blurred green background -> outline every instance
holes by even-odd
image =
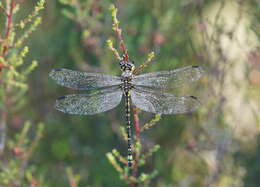
[[[13,112],[8,112],[7,125],[7,142],[12,141],[22,131],[25,121],[30,120],[32,124],[28,134],[28,141],[34,137],[38,122],[44,123],[43,135],[31,157],[22,169],[30,168],[33,177],[14,175],[10,183],[3,184],[3,186],[30,186],[25,182],[16,182],[19,181],[36,181],[38,186],[58,187],[71,186],[68,167],[81,177],[77,186],[105,187],[128,186],[125,181],[119,178],[118,173],[106,158],[106,154],[115,148],[124,156],[126,152],[126,145],[120,134],[120,127],[124,126],[124,110],[123,103],[111,111],[91,116],[73,116],[56,111],[53,107],[56,98],[74,91],[56,85],[48,76],[51,69],[60,67],[89,72],[99,72],[116,75],[120,74],[118,62],[106,45],[107,39],[112,39],[118,48],[118,42],[112,30],[112,22],[109,7],[112,2],[118,9],[118,16],[130,57],[138,66],[144,62],[149,52],[155,51],[155,58],[143,72],[167,70],[190,65],[202,65],[207,72],[201,80],[185,89],[184,93],[198,96],[202,104],[199,110],[191,114],[179,115],[166,115],[154,126],[140,136],[144,153],[157,143],[162,147],[140,168],[139,172],[151,173],[155,169],[158,173],[148,186],[165,187],[202,187],[207,186],[230,187],[258,187],[260,182],[259,116],[260,110],[260,60],[259,33],[260,3],[256,0],[241,1],[189,0],[134,0],[130,1],[88,0],[47,0],[45,8],[41,13],[42,23],[25,43],[30,49],[24,65],[33,60],[38,60],[38,66],[28,77],[29,90],[23,97],[25,105]],[[12,167],[11,161],[19,158],[7,148],[2,156],[0,175],[4,176],[5,170]],[[26,0],[20,6],[20,11],[13,19],[18,21],[33,10],[36,0]],[[140,125],[144,124],[153,118],[152,114],[140,112]],[[1,15],[0,29],[5,30],[5,16]]]

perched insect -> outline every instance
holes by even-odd
[[[158,114],[180,114],[190,112],[196,109],[199,105],[197,98],[193,96],[179,96],[164,92],[165,89],[180,87],[187,83],[190,83],[199,79],[204,72],[200,66],[189,66],[169,71],[165,71],[136,75],[134,74],[135,66],[132,61],[123,59],[119,63],[122,72],[121,77],[96,73],[79,72],[67,69],[55,69],[50,72],[50,76],[56,83],[65,87],[77,90],[89,90],[89,92],[78,94],[66,95],[61,97],[56,100],[55,108],[60,111],[71,114],[87,115],[91,115],[107,111],[117,106],[120,102],[123,95],[125,99],[126,121],[127,126],[128,156],[127,158],[129,167],[131,168],[133,159],[132,152],[132,142],[130,119],[130,105],[131,103],[141,110]]]

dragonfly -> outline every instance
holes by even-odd
[[[182,96],[170,93],[167,92],[167,89],[180,87],[198,80],[204,73],[203,68],[199,66],[188,66],[173,70],[148,73],[136,75],[135,72],[135,66],[133,61],[123,59],[119,61],[120,68],[122,71],[121,76],[116,76],[98,73],[86,72],[81,72],[63,68],[59,69],[53,69],[48,75],[58,84],[64,87],[76,90],[85,90],[85,93],[67,95],[60,97],[56,100],[55,107],[59,111],[70,114],[87,115],[92,115],[108,111],[119,105],[123,97],[125,102],[126,129],[128,149],[127,154],[127,164],[130,169],[133,165],[132,140],[131,123],[130,116],[131,104],[144,111],[159,114],[180,114],[192,112],[200,106],[199,100],[194,96]]]

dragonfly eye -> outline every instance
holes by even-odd
[[[135,68],[135,66],[133,62],[128,62],[127,65],[127,69],[131,70],[132,72]]]
[[[123,70],[125,69],[126,63],[124,60],[121,60],[119,63],[120,68]]]
[[[126,63],[122,60],[122,61],[119,62],[119,65],[122,66]]]

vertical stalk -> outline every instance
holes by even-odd
[[[0,152],[0,156],[2,156],[5,148],[6,134],[7,118],[8,114],[7,109],[7,97],[6,97],[8,90],[8,86],[4,84],[3,84],[2,90],[3,89],[2,103],[3,101],[3,107],[2,111],[0,111]],[[4,41],[5,39],[4,46],[2,52],[2,57],[5,58],[8,52],[9,46],[9,41],[11,30],[12,30],[13,14],[14,6],[15,8],[14,0],[6,0],[6,14],[7,12],[6,19],[5,32],[5,36]]]
[[[7,13],[6,17],[7,19],[6,18],[5,34],[5,41],[6,39],[5,46],[3,48],[2,54],[4,57],[7,53],[9,46],[9,41],[8,41],[10,37],[11,29],[12,31],[13,14],[14,6],[15,8],[14,0],[6,0],[6,7]]]

